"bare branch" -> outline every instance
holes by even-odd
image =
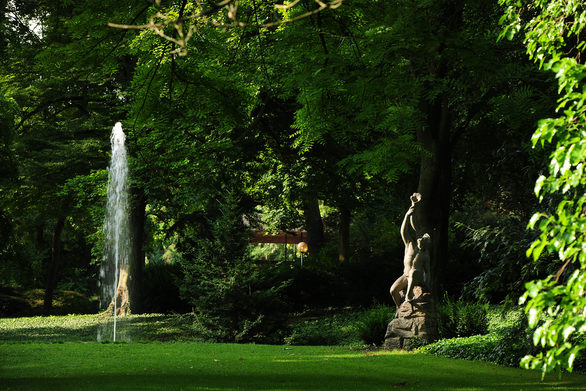
[[[280,9],[289,9],[295,6],[300,0],[296,0],[291,3],[287,4],[277,4],[276,3],[275,8]]]

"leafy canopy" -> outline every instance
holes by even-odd
[[[538,227],[541,233],[526,253],[536,261],[544,250],[557,255],[562,266],[556,276],[528,283],[526,292],[521,299],[529,316],[529,325],[535,328],[533,342],[546,350],[534,356],[526,356],[521,363],[528,368],[541,368],[543,372],[564,368],[571,371],[576,357],[586,346],[586,340],[583,336],[586,331],[586,204],[586,174],[584,169],[586,157],[586,89],[584,83],[586,68],[583,57],[586,41],[581,37],[586,24],[586,4],[577,0],[529,1],[499,0],[507,8],[501,22],[505,25],[501,37],[512,38],[516,33],[523,31],[528,54],[541,68],[554,72],[558,83],[558,117],[541,120],[532,138],[533,146],[553,145],[548,173],[539,177],[535,186],[535,192],[542,204],[546,199],[554,204],[549,212],[541,212],[534,215],[529,224],[530,228]],[[570,275],[566,279],[563,271]]]

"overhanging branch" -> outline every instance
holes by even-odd
[[[174,54],[187,55],[187,44],[199,25],[209,25],[217,27],[245,27],[250,24],[241,21],[238,17],[238,12],[239,0],[223,0],[207,10],[184,16],[180,14],[177,18],[172,17],[160,11],[154,14],[150,19],[148,23],[140,25],[128,24],[107,23],[111,27],[121,29],[151,30],[166,40],[175,44],[178,47],[170,53]],[[291,18],[263,24],[256,26],[264,28],[275,27],[283,24],[297,21],[328,9],[336,9],[342,4],[343,0],[331,0],[327,1],[317,0],[313,0],[318,6],[314,9]],[[209,17],[222,9],[227,9],[227,15],[230,23],[222,23],[209,19]],[[294,0],[293,2],[285,4],[276,4],[275,9],[286,10],[291,9],[297,5],[300,0]],[[174,31],[172,36],[165,33],[165,29],[170,26],[173,26]],[[155,1],[156,6],[160,6],[159,1]]]

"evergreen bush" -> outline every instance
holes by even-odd
[[[182,255],[179,259],[183,273],[183,279],[180,284],[180,291],[183,298],[189,302],[199,320],[198,327],[211,330],[219,342],[274,342],[285,322],[288,309],[282,297],[283,288],[288,285],[288,280],[282,278],[279,264],[271,263],[255,263],[247,255],[246,249],[249,241],[249,233],[243,221],[246,210],[241,199],[236,192],[227,191],[220,200],[209,206],[204,217],[186,227],[178,246]]]

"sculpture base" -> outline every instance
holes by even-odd
[[[419,340],[428,343],[437,339],[437,311],[431,293],[427,292],[420,285],[413,288],[413,299],[403,302],[398,309],[396,318],[389,323],[386,331],[384,348],[388,350],[408,350]]]

